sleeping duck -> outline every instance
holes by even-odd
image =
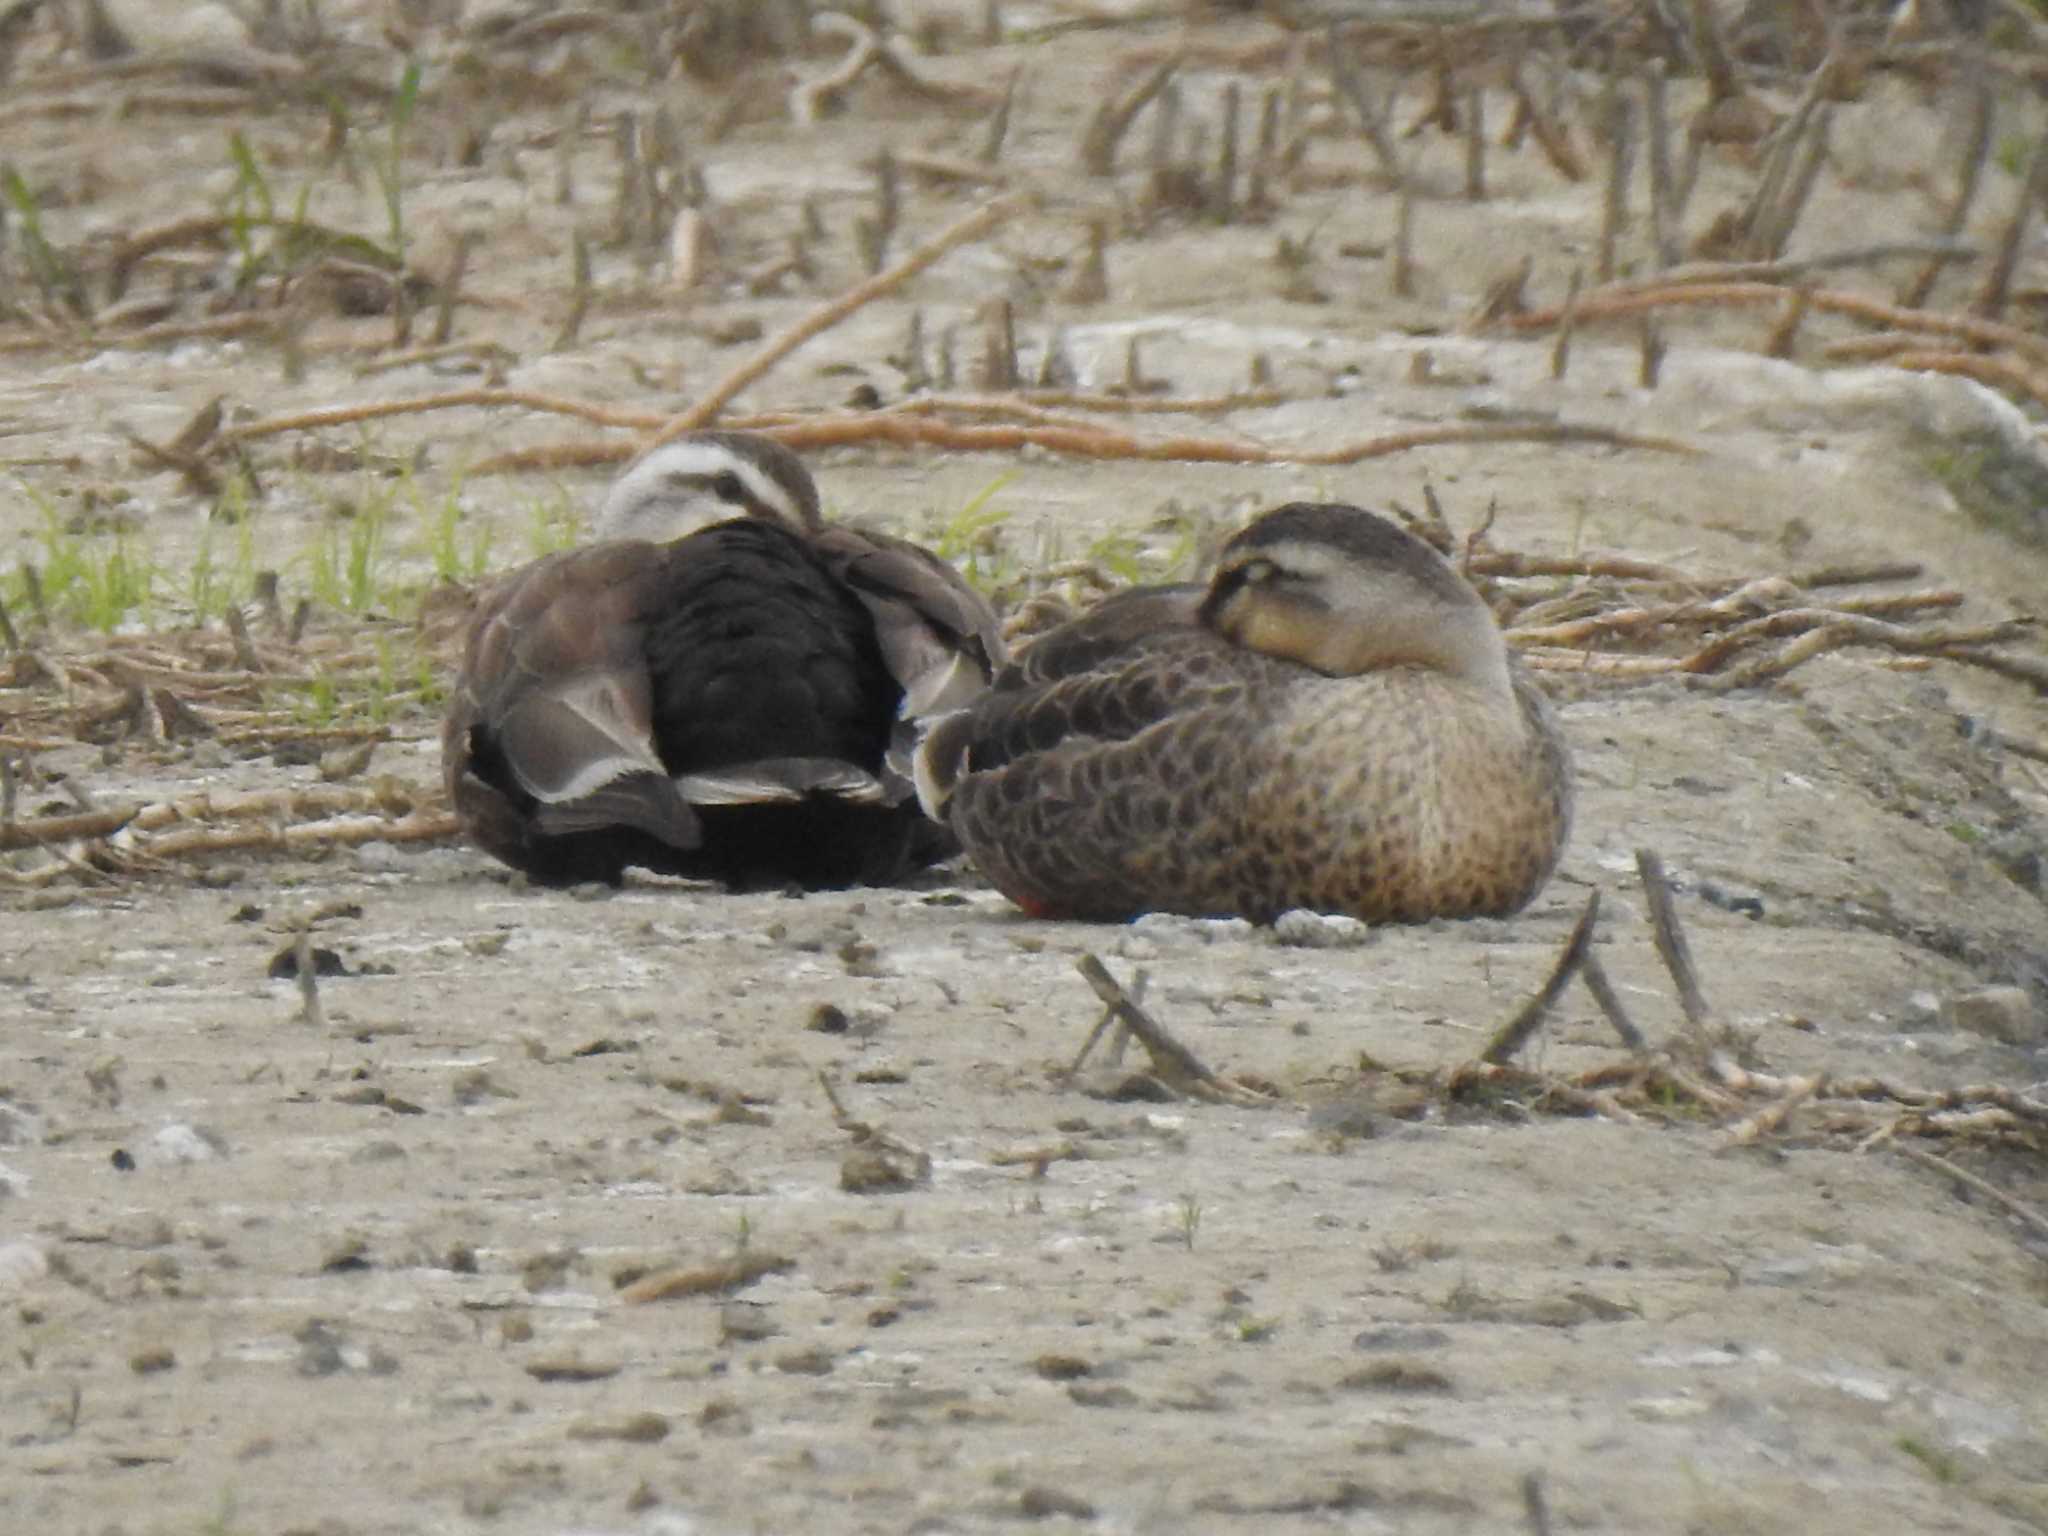
[[[1488,608],[1454,568],[1423,540],[1376,514],[1345,505],[1295,503],[1264,514],[1232,538],[1207,585],[1133,589],[1038,637],[973,705],[935,726],[917,753],[918,794],[998,888],[1032,915],[1116,921],[1150,911],[1269,920],[1294,907],[1388,922],[1516,912],[1545,885],[1566,839],[1573,800],[1568,752],[1547,704],[1510,656]]]
[[[993,612],[948,564],[908,541],[824,524],[813,480],[796,456],[771,440],[742,433],[698,432],[651,450],[614,483],[597,518],[595,543],[535,560],[495,585],[476,612],[442,735],[444,774],[460,823],[482,848],[539,883],[619,882],[626,866],[750,887],[885,883],[957,850],[951,834],[922,816],[910,778],[910,755],[927,720],[972,702],[1005,659]]]

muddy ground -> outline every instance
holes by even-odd
[[[1678,1096],[1620,1092],[1586,1116],[1528,1082],[1496,1103],[1453,1105],[1399,1077],[1450,1071],[1541,981],[1590,891],[1603,897],[1598,955],[1655,1043],[1683,1038],[1633,866],[1639,846],[1663,855],[1714,1018],[1753,1071],[2041,1092],[2048,1070],[2048,765],[2048,705],[2021,681],[1852,648],[1749,690],[1549,673],[1578,762],[1579,818],[1561,874],[1525,914],[1312,948],[1228,922],[1031,923],[961,867],[900,890],[747,897],[641,879],[615,894],[531,892],[466,848],[385,843],[46,877],[47,851],[13,852],[0,893],[0,1525],[25,1532],[372,1532],[1523,1531],[1532,1473],[1559,1532],[2048,1531],[2048,1233],[1892,1148],[1930,1148],[2041,1210],[2042,1156],[1997,1129],[1886,1137],[1897,1103],[1822,1100],[1736,1146],[1725,1121]],[[911,310],[971,368],[989,295],[1014,300],[1027,370],[1058,325],[1084,390],[1122,382],[1129,348],[1180,396],[1231,392],[1263,357],[1278,401],[1205,417],[1103,418],[1140,435],[1180,431],[1311,450],[1422,426],[1529,419],[1683,439],[1687,454],[1567,442],[1441,446],[1335,468],[846,448],[811,455],[833,512],[937,537],[986,495],[985,575],[1093,556],[1153,571],[1254,508],[1304,494],[1419,507],[1426,479],[1461,530],[1495,507],[1494,544],[1538,555],[1613,550],[1718,581],[1893,559],[1967,595],[1958,622],[2043,612],[2045,464],[2030,420],[1972,382],[1824,359],[1850,322],[1815,313],[1786,361],[1757,355],[1771,309],[1671,313],[1660,386],[1642,388],[1634,322],[1583,326],[1561,381],[1545,335],[1457,334],[1487,284],[1527,251],[1533,304],[1594,260],[1598,182],[1567,183],[1529,146],[1490,155],[1486,202],[1464,200],[1462,141],[1420,136],[1413,295],[1389,291],[1395,203],[1351,131],[1317,133],[1261,223],[1145,213],[1144,117],[1109,180],[1075,168],[1079,122],[1110,81],[1183,40],[1182,111],[1214,144],[1222,88],[1283,80],[1286,33],[1256,17],[1061,29],[1064,7],[1006,7],[1007,39],[980,36],[981,9],[930,5],[921,72],[982,89],[1025,69],[1000,168],[1042,201],[792,356],[738,398],[735,411],[837,408],[863,384],[894,403]],[[215,395],[228,421],[496,383],[639,411],[676,410],[772,334],[858,280],[878,148],[971,159],[988,101],[935,102],[871,72],[818,124],[790,121],[789,84],[827,72],[843,43],[795,55],[750,42],[707,80],[647,69],[638,31],[574,29],[466,50],[441,7],[326,7],[351,71],[388,87],[406,27],[426,70],[400,158],[408,239],[428,254],[475,233],[452,353],[373,373],[391,317],[309,310],[295,379],[274,333],[128,344],[17,318],[0,387],[6,568],[122,536],[159,563],[158,596],[129,626],[175,633],[195,549],[223,527],[180,474],[137,461],[123,430],[163,443]],[[318,102],[169,68],[170,49],[248,45],[215,7],[179,8],[204,38],[162,37],[143,5],[117,8],[155,74],[85,59],[48,16],[30,21],[4,104],[6,158],[40,199],[43,233],[96,274],[123,235],[227,204],[238,129],[285,207],[382,239],[385,103],[351,98],[353,180]],[[470,475],[505,449],[608,436],[587,424],[501,406],[260,438],[248,562],[279,568],[286,605],[313,591],[313,548],[380,497],[391,519],[365,616],[315,611],[312,631],[411,635],[441,510],[493,568],[526,557],[604,473]],[[1794,255],[1902,238],[1936,222],[1962,109],[1938,82],[1880,70],[1846,103]],[[216,792],[314,783],[317,767],[215,737],[105,746],[52,738],[50,682],[17,672],[0,705],[26,815]],[[1206,1062],[1273,1090],[1270,1107],[1118,1099],[1063,1073],[1100,1011],[1074,962],[1098,954]],[[614,245],[617,113],[668,108],[717,233],[695,286],[678,290],[667,230]],[[1552,1083],[1627,1059],[1588,995],[1573,989],[1523,1060]],[[174,249],[137,267],[154,322],[206,319],[233,251]],[[425,787],[437,778],[432,708],[400,694],[370,772]],[[992,193],[905,172],[895,257]],[[337,962],[314,1015],[272,962],[312,911]],[[916,1175],[903,1190],[844,1187],[855,1140],[822,1083]],[[1754,166],[1712,151],[1689,221],[1746,197]],[[1091,213],[1111,221],[1107,299],[1069,299]],[[824,225],[810,272],[747,291],[802,224],[806,196]],[[2013,156],[1996,157],[1969,241],[1988,246],[2018,192]],[[594,253],[589,313],[561,346],[576,231]],[[1888,298],[1912,264],[1830,272],[1834,289]],[[2024,145],[2039,112],[2014,96],[1998,122]],[[103,644],[60,619],[49,655]],[[1640,184],[1623,259],[1646,260]],[[1975,277],[1948,277],[1934,303],[1957,310]],[[2030,239],[2019,284],[2048,278]]]

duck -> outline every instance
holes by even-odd
[[[441,734],[444,780],[461,829],[486,852],[543,887],[621,882],[628,867],[750,890],[890,884],[959,850],[952,832],[924,816],[914,790],[912,755],[927,722],[971,704],[1007,659],[994,611],[948,563],[912,541],[824,521],[817,486],[799,457],[769,437],[703,430],[653,448],[623,472],[605,495],[590,543],[546,555],[513,571],[486,592],[471,620]]]
[[[1208,583],[1127,589],[1031,641],[975,702],[930,729],[913,769],[925,810],[954,829],[971,860],[1002,893],[1032,916],[1115,922],[1152,912],[1271,921],[1292,908],[1347,915],[1375,924],[1516,913],[1553,873],[1570,830],[1573,796],[1570,751],[1548,703],[1515,660],[1482,597],[1433,546],[1390,519],[1348,504],[1294,502],[1263,513],[1225,543]]]

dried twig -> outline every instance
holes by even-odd
[[[1973,316],[1904,309],[1862,296],[1816,288],[1810,297],[1814,309],[1901,330],[1947,335],[1979,344],[2004,347],[2048,363],[2048,340],[2022,329]],[[1619,317],[1668,306],[1781,303],[1784,287],[1771,283],[1737,282],[1670,285],[1646,288],[1621,284],[1581,296],[1578,321]],[[1514,330],[1542,330],[1560,319],[1560,310],[1537,308],[1505,319],[1504,324]]]
[[[865,280],[772,339],[753,356],[726,375],[710,391],[660,429],[647,446],[654,446],[713,422],[731,399],[810,339],[836,325],[863,306],[892,292],[960,245],[978,238],[1023,209],[1028,200],[1020,195],[1010,195],[988,203],[952,225],[888,269]]]
[[[1135,118],[1166,86],[1181,65],[1184,56],[1175,52],[1159,62],[1128,91],[1107,97],[1100,103],[1084,131],[1079,151],[1082,167],[1090,175],[1104,177],[1112,174],[1117,149]]]
[[[1627,1049],[1633,1054],[1642,1055],[1647,1049],[1646,1039],[1625,1008],[1592,947],[1587,946],[1580,967],[1580,977]]]
[[[1635,856],[1651,917],[1656,948],[1676,986],[1681,1006],[1690,1025],[1703,1028],[1709,1016],[1684,932],[1677,916],[1660,855],[1648,848],[1637,848]]]
[[[1970,124],[1958,165],[1957,188],[1945,211],[1941,234],[1952,238],[1962,233],[1982,179],[1982,170],[1989,157],[1993,139],[1994,92],[1983,72],[1975,72],[1975,83],[1971,90]],[[1924,305],[1939,276],[1943,263],[1931,259],[1899,293],[1898,304],[1913,309]]]
[[[1691,455],[1699,450],[1682,441],[1572,423],[1502,422],[1421,428],[1317,450],[1268,448],[1232,440],[1201,437],[1143,438],[1105,428],[1077,425],[965,425],[922,418],[909,410],[811,417],[792,423],[764,423],[756,429],[792,448],[811,449],[873,443],[964,452],[1010,452],[1028,446],[1080,459],[1346,465],[1427,447],[1502,442],[1583,443]],[[575,442],[510,452],[478,462],[469,472],[476,475],[619,463],[636,452],[631,444]]]
[[[1994,1202],[2018,1218],[2041,1237],[2048,1237],[2048,1215],[1942,1156],[1894,1141],[1892,1149],[1909,1160],[1941,1174],[1967,1189]]]
[[[1825,1082],[1823,1075],[1793,1078],[1775,1099],[1728,1129],[1721,1144],[1723,1149],[1753,1144],[1764,1137],[1779,1132],[1796,1110],[1821,1090]]]
[[[1982,319],[1995,319],[2003,312],[2021,244],[2036,203],[2048,185],[2048,134],[2044,134],[2031,149],[2021,187],[1990,265],[1970,306],[1972,313]]]
[[[1388,182],[1405,190],[1411,186],[1413,178],[1404,172],[1384,118],[1375,108],[1349,55],[1341,27],[1333,24],[1329,30],[1326,54],[1333,85],[1352,107],[1360,122],[1361,129],[1374,153]]]
[[[1076,968],[1107,1007],[1146,1048],[1156,1077],[1185,1092],[1241,1106],[1256,1106],[1271,1103],[1269,1099],[1219,1077],[1130,998],[1099,959],[1090,952],[1076,961]]]
[[[1548,977],[1535,993],[1498,1027],[1476,1060],[1489,1065],[1500,1066],[1511,1062],[1531,1037],[1582,966],[1589,947],[1599,911],[1599,891],[1592,891]]]
[[[219,452],[232,445],[279,434],[351,424],[374,419],[448,409],[514,406],[536,411],[577,417],[600,425],[650,431],[667,419],[658,413],[617,409],[530,391],[492,388],[481,388],[441,392],[407,399],[364,402],[323,408],[261,419],[225,429],[216,440]]]

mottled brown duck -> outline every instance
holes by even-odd
[[[444,776],[463,828],[482,848],[539,883],[619,882],[627,866],[752,888],[886,883],[957,850],[951,833],[922,816],[910,778],[910,756],[928,719],[970,703],[1005,659],[993,613],[948,564],[910,542],[823,522],[813,480],[795,455],[768,439],[737,433],[697,433],[652,450],[610,488],[590,545],[546,556],[512,573],[489,592],[476,613],[443,731]]]
[[[997,887],[1030,914],[1113,921],[1150,911],[1269,920],[1296,907],[1390,923],[1516,912],[1538,892],[1556,867],[1573,805],[1569,755],[1549,707],[1510,655],[1488,608],[1454,568],[1424,541],[1378,515],[1345,505],[1295,503],[1262,515],[1227,544],[1208,586],[1145,588],[1119,595],[1035,640],[978,701],[931,730],[917,757],[920,796]]]

